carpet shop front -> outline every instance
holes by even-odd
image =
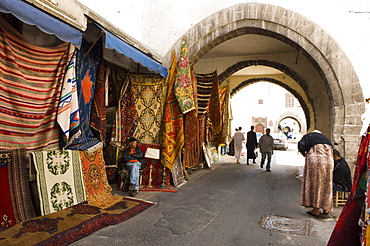
[[[0,175],[3,181],[0,190],[0,245],[23,244],[68,244],[107,226],[122,222],[150,207],[152,203],[113,194],[112,183],[121,190],[117,159],[131,136],[137,138],[144,154],[154,149],[160,155],[144,157],[148,167],[142,171],[141,191],[172,191],[184,184],[194,168],[209,167],[218,159],[218,145],[226,142],[228,116],[228,89],[219,87],[217,71],[209,74],[198,74],[189,62],[186,36],[178,50],[173,50],[173,60],[170,68],[165,68],[156,59],[139,49],[140,45],[126,42],[130,39],[94,13],[84,13],[86,28],[77,28],[24,1],[18,0],[3,0],[0,4]]]

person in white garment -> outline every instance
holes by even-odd
[[[242,130],[242,126],[241,128],[240,126],[234,134],[233,138],[234,142],[234,146],[235,156],[237,160],[237,164],[240,164],[240,160],[241,154],[243,147],[243,141],[245,141],[245,137],[241,130]]]

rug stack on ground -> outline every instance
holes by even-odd
[[[153,205],[153,203],[135,199],[122,197],[119,202],[105,209],[89,205],[85,202],[78,204],[66,209],[20,223],[0,233],[0,245],[4,246],[11,245],[68,245],[85,237],[100,229],[110,225],[118,224],[131,218]]]

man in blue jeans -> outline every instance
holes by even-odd
[[[270,165],[271,161],[271,157],[273,154],[274,146],[274,142],[273,138],[270,134],[270,130],[268,127],[266,130],[266,134],[260,137],[259,144],[261,155],[261,160],[260,167],[263,168],[266,157],[267,155],[267,161],[266,170],[267,172],[271,172]]]
[[[120,170],[127,168],[130,172],[130,182],[129,191],[131,196],[136,196],[138,192],[139,188],[140,169],[144,169],[146,166],[144,162],[143,161],[143,153],[140,147],[137,146],[137,139],[133,137],[131,137],[128,142],[129,142],[129,146],[123,150],[123,153],[119,159],[118,163],[119,161]]]

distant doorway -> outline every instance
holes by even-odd
[[[255,132],[259,132],[263,134],[264,134],[264,126],[261,124],[259,124],[255,126]]]

